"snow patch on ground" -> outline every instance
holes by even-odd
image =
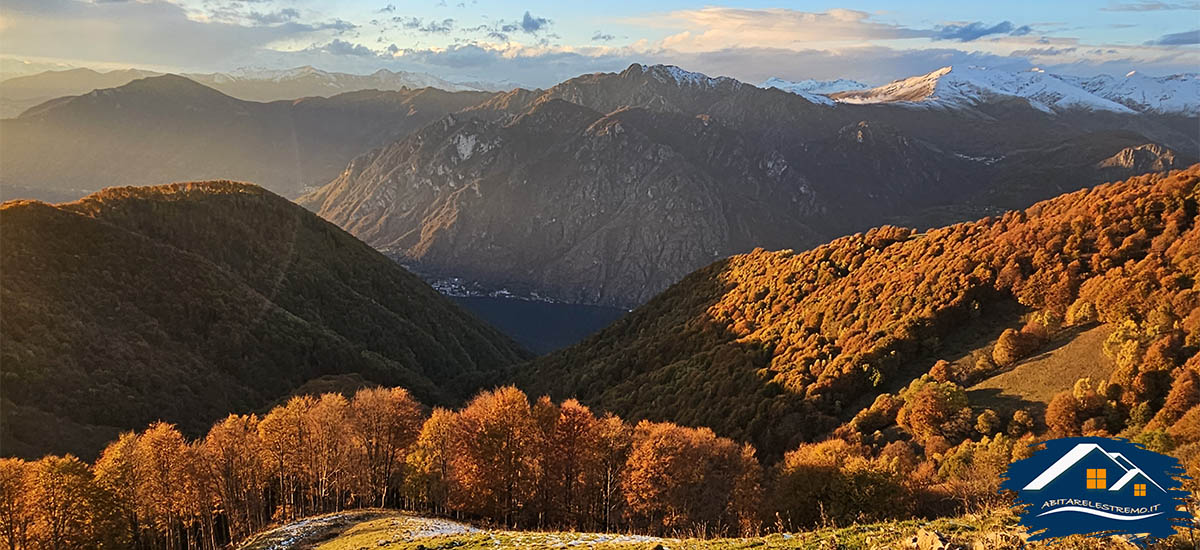
[[[289,550],[296,547],[307,539],[331,528],[347,525],[356,521],[356,517],[360,515],[356,511],[302,519],[257,535],[240,548],[253,548],[257,550]]]

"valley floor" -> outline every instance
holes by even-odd
[[[411,550],[456,549],[464,550],[557,549],[638,550],[685,550],[796,549],[815,550],[838,549],[929,549],[998,550],[1047,547],[1036,543],[1026,544],[1013,515],[1007,512],[984,516],[971,516],[923,521],[904,521],[859,525],[843,528],[824,528],[802,533],[773,534],[761,537],[718,539],[665,538],[624,534],[522,531],[487,529],[446,519],[422,517],[402,512],[382,510],[360,510],[327,515],[298,521],[263,533],[244,543],[238,550],[360,550],[364,549]],[[1063,550],[1133,549],[1137,547],[1119,539],[1084,539],[1062,541],[1054,547]],[[1161,548],[1191,548],[1182,539]]]

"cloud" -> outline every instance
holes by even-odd
[[[1200,29],[1195,30],[1166,34],[1157,39],[1146,42],[1147,45],[1173,46],[1184,45],[1191,45],[1200,44]]]
[[[1162,11],[1177,10],[1200,10],[1200,2],[1171,3],[1158,1],[1144,1],[1140,2],[1113,3],[1108,6],[1100,9],[1103,11],[1126,12]]]
[[[663,28],[679,31],[663,40],[662,45],[667,48],[696,51],[743,47],[792,48],[814,43],[857,42],[930,37],[933,33],[929,30],[917,29],[873,20],[870,13],[846,9],[833,9],[823,12],[807,12],[783,8],[753,9],[718,7],[708,7],[703,9],[683,10],[650,16],[624,19],[624,22],[641,26]]]
[[[1078,48],[1072,47],[1064,48],[1046,47],[1044,48],[1032,48],[1020,50],[1016,50],[1010,53],[1010,57],[1037,57],[1056,56],[1068,54],[1075,52]]]
[[[210,18],[187,10],[173,2],[158,0],[94,3],[71,0],[5,0],[4,24],[0,28],[0,41],[7,55],[70,60],[80,64],[116,64],[149,68],[191,70],[226,70],[237,67],[235,63],[254,64],[253,56],[276,43],[325,41],[355,29],[356,25],[345,20],[306,21],[288,8],[260,15],[257,22],[249,16],[253,11],[240,10],[237,21]]]
[[[392,18],[392,21],[399,24],[401,28],[432,34],[446,34],[453,30],[456,22],[451,18],[447,18],[440,21],[432,20],[426,22],[422,19],[417,17],[404,17],[398,16]]]
[[[551,22],[550,20],[545,18],[532,16],[530,12],[526,10],[520,23],[520,27],[524,32],[533,34],[545,29]]]
[[[324,45],[311,48],[313,50],[340,56],[369,56],[373,57],[377,55],[374,51],[360,44],[353,43],[339,39],[335,39]]]
[[[985,36],[1000,34],[1015,36],[1021,36],[1029,34],[1032,30],[1028,25],[1018,27],[1009,21],[1005,21],[989,26],[982,22],[975,22],[964,24],[937,25],[931,39],[936,40],[950,40],[962,42],[974,41]]]
[[[464,33],[471,34],[501,42],[508,42],[514,33],[523,33],[535,35],[547,30],[553,22],[547,18],[534,16],[527,10],[519,21],[498,20],[462,29]],[[551,37],[557,37],[551,34],[542,36]],[[545,44],[547,40],[540,41]]]
[[[271,25],[294,20],[300,18],[300,12],[294,8],[285,8],[276,11],[267,13],[252,12],[247,16],[253,22],[260,25]]]
[[[979,65],[1019,71],[1038,65],[1048,71],[1088,76],[1103,72],[1120,75],[1134,69],[1150,75],[1193,71],[1200,63],[1200,49],[1176,47],[1197,42],[1198,32],[1167,34],[1150,45],[1085,44],[1067,37],[1021,35],[1027,30],[1008,21],[992,24],[965,22],[921,29],[881,20],[875,15],[850,9],[809,12],[785,9],[754,10],[717,7],[678,11],[637,19],[621,19],[620,23],[660,29],[661,41],[640,40],[623,46],[617,36],[598,30],[581,36],[583,44],[550,45],[557,22],[531,13],[516,20],[484,20],[482,25],[463,27],[461,20],[378,16],[383,27],[399,35],[359,36],[353,22],[312,18],[305,5],[241,0],[213,0],[202,14],[166,0],[141,0],[102,4],[71,0],[4,0],[4,25],[0,29],[5,54],[99,66],[112,63],[160,70],[223,71],[242,66],[292,67],[310,65],[333,71],[370,73],[382,68],[432,73],[451,80],[516,82],[542,88],[583,73],[620,71],[632,63],[668,63],[709,74],[730,76],[755,83],[774,75],[786,78],[851,78],[873,84],[923,73],[948,65]],[[986,51],[967,51],[958,44],[982,37],[1005,38],[973,42]],[[436,45],[416,45],[416,34]],[[230,19],[211,17],[220,7]]]
[[[391,13],[395,12],[396,7],[392,4],[389,4],[384,7],[377,10],[376,13]]]

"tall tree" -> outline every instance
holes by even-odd
[[[64,457],[46,456],[32,465],[32,488],[30,499],[34,506],[33,538],[39,542],[38,546],[47,550],[63,550],[96,546],[90,529],[91,501],[93,494],[92,474],[86,464],[74,456],[68,455]]]
[[[538,429],[532,417],[529,403],[525,394],[514,387],[509,386],[482,393],[473,399],[458,415],[454,475],[456,491],[452,493],[454,503],[462,509],[500,519],[509,525],[515,524],[517,512],[532,498],[539,467],[535,451]]]
[[[340,510],[343,490],[347,489],[346,483],[349,473],[351,440],[348,428],[349,402],[342,394],[326,393],[321,396],[304,417],[307,439],[300,451],[304,457],[303,479],[308,487],[313,513]]]
[[[0,463],[0,540],[7,550],[25,549],[28,545],[30,528],[33,518],[33,508],[30,494],[31,486],[32,469],[30,464],[20,458],[1,458]]]
[[[448,509],[448,502],[453,476],[452,468],[455,455],[455,431],[457,427],[457,413],[443,408],[436,408],[423,424],[419,435],[411,451],[407,456],[407,467],[410,473],[407,487],[414,498],[429,505],[434,513],[445,513]]]
[[[93,468],[97,488],[104,496],[106,500],[104,523],[105,527],[101,540],[103,545],[110,548],[128,548],[134,546],[140,535],[141,528],[138,515],[137,496],[138,479],[135,464],[135,454],[138,443],[138,434],[126,431],[104,449]]]
[[[363,481],[375,505],[384,507],[401,468],[406,451],[416,440],[422,429],[422,415],[420,406],[404,388],[370,388],[357,391],[351,403],[350,411],[356,442],[355,448],[362,453]]]
[[[189,493],[187,489],[190,459],[188,445],[181,433],[171,424],[156,421],[138,437],[134,453],[135,460],[136,496],[140,515],[146,519],[163,539],[168,550],[173,550],[181,546],[186,538],[184,530],[190,518],[186,517]]]
[[[201,449],[202,461],[212,477],[218,501],[227,521],[229,540],[233,542],[241,540],[266,524],[268,519],[264,512],[264,492],[267,481],[266,467],[258,430],[259,420],[256,415],[231,415],[214,425],[205,438]]]
[[[630,512],[640,517],[650,528],[662,531],[699,531],[702,535],[727,533],[741,528],[746,511],[740,509],[757,498],[746,491],[755,492],[758,464],[752,454],[746,457],[741,446],[731,440],[718,437],[709,428],[688,428],[669,423],[655,423],[644,421],[637,426],[623,484]]]
[[[620,517],[619,511],[626,501],[622,496],[621,482],[631,448],[633,437],[633,428],[610,412],[597,422],[597,451],[598,461],[591,475],[595,489],[594,500],[598,509],[597,519],[605,532],[613,526],[614,519]]]
[[[302,499],[298,498],[298,485],[301,479],[303,447],[308,444],[306,416],[316,401],[310,396],[297,396],[292,398],[284,405],[273,408],[259,423],[259,438],[270,475],[278,482],[278,493],[276,497],[278,505],[278,520],[287,521],[304,515]]]

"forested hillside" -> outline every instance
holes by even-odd
[[[967,402],[961,388],[1005,370],[1049,341],[1059,341],[1099,322],[1115,330],[1103,346],[1116,365],[1109,381],[1090,380],[1076,394],[1107,396],[1086,405],[1059,400],[1072,414],[1055,426],[1066,432],[1103,430],[1115,434],[1130,426],[1144,426],[1163,404],[1174,383],[1187,385],[1200,339],[1200,297],[1192,287],[1199,267],[1200,229],[1196,227],[1198,166],[1166,175],[1141,176],[1041,202],[1025,210],[919,233],[906,228],[884,227],[842,238],[805,252],[761,250],[723,260],[694,273],[590,340],[522,367],[516,378],[531,391],[579,400],[633,419],[649,418],[712,427],[721,435],[753,442],[766,456],[776,456],[804,441],[825,437],[865,408],[871,413],[856,427],[882,445],[899,437],[891,427],[898,422],[918,444],[936,436],[954,443],[973,433],[974,416],[985,411],[967,409],[964,434],[948,423]],[[913,425],[904,414],[930,380],[941,386],[943,408]],[[1165,429],[1177,422],[1196,400],[1193,392],[1154,425]],[[1028,401],[991,415],[1030,414]],[[1076,380],[1065,374],[1062,388],[1069,390]]]
[[[528,357],[527,353],[371,248],[305,210],[259,187],[227,181],[104,190],[75,203],[55,205],[29,201],[7,202],[0,210],[0,309],[0,361],[4,363],[3,454],[35,457],[50,451],[92,456],[121,429],[139,427],[158,419],[178,423],[185,433],[196,435],[226,413],[263,408],[319,376],[355,373],[368,383],[403,385],[428,404],[455,403],[494,380],[500,368]]]

